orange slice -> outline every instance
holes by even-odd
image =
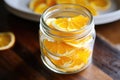
[[[98,13],[96,9],[94,7],[89,4],[88,0],[76,0],[76,4],[82,5],[82,6],[87,8],[92,14],[94,16],[96,16]]]
[[[84,5],[88,4],[88,1],[86,0],[75,0],[76,2],[76,4]]]
[[[49,6],[47,4],[43,3],[41,4],[40,4],[35,8],[34,12],[38,14],[42,14]]]
[[[54,0],[46,0],[46,4],[49,6],[52,6],[56,4],[56,1]]]
[[[89,42],[93,40],[92,36],[88,36],[86,37],[81,39],[75,40],[65,40],[64,39],[65,43],[78,48],[84,47],[88,47],[86,46],[90,43]]]
[[[87,63],[89,58],[90,58],[90,55],[91,51],[87,49],[83,48],[79,49],[75,49],[75,50],[71,52],[71,54],[67,56],[63,56],[59,57],[56,58],[51,55],[48,54],[48,57],[54,65],[60,68],[62,68],[67,69],[65,68],[70,69],[68,68],[72,69]]]
[[[53,62],[51,63],[57,67],[61,68],[65,68],[70,65],[71,61],[71,59],[69,57],[65,56],[58,57],[53,55],[50,53],[49,53],[44,49],[43,48],[43,52],[45,56],[46,56],[48,60],[51,60],[48,62]]]
[[[59,18],[55,20],[52,22],[52,26],[56,28],[57,30],[64,31],[69,32],[67,31],[72,31],[79,30],[85,26],[85,24],[86,26],[89,20],[89,18],[81,15],[78,15],[80,16],[76,16],[71,18]]]
[[[75,0],[56,0],[57,5],[58,4],[67,3],[75,3]]]
[[[86,0],[57,0],[56,2],[57,4],[66,3],[70,3],[77,4],[81,5],[85,7],[89,10],[91,10],[89,11],[93,14],[92,15],[96,16],[98,14],[96,9],[90,5],[88,1]]]
[[[29,8],[32,10],[33,10],[40,4],[45,2],[45,0],[31,0],[29,4]]]
[[[98,15],[98,13],[97,8],[96,10],[93,6],[89,5],[84,5],[84,7],[86,7],[92,14],[94,16]]]
[[[2,32],[4,33],[0,33],[0,50],[5,50],[11,48],[15,42],[15,37],[13,33],[11,32]]]
[[[63,71],[68,71],[68,72],[80,70],[82,68],[87,64],[90,57],[90,55],[91,51],[87,49],[83,48],[79,49],[78,49],[73,52],[73,55],[71,55],[72,62],[71,63],[69,66],[70,67],[64,68],[63,67]]]
[[[35,10],[36,8],[39,9],[41,9],[41,12],[38,14],[42,14],[40,13],[42,12],[46,9],[43,9],[39,8],[41,7],[37,8],[39,5],[44,4],[48,6],[48,7],[52,6],[56,4],[69,3],[75,4],[79,4],[89,9],[94,16],[97,15],[97,11],[94,9],[95,8],[88,3],[92,1],[92,2],[95,0],[88,0],[90,1],[86,0],[31,0],[29,4],[29,8],[32,10]],[[38,11],[40,10],[36,10]],[[100,0],[100,1],[101,1],[102,0]]]
[[[49,58],[54,65],[60,68],[68,68],[71,64],[72,61],[69,57],[63,56],[61,57],[59,57],[61,58],[57,60],[50,57]]]
[[[62,56],[70,54],[70,50],[71,52],[74,48],[74,47],[66,44],[66,43],[59,41],[52,41],[54,42],[50,41],[49,41],[45,39],[43,42],[45,49],[51,53],[52,54],[58,56]]]
[[[87,0],[89,1],[91,6],[93,6],[93,7],[101,10],[105,10],[109,8],[110,4],[110,0]]]
[[[87,63],[91,53],[91,50],[90,50],[86,48],[82,48],[74,50],[71,54],[72,54],[71,59],[72,57],[73,62],[71,66],[80,65],[81,63],[85,63],[86,64]]]

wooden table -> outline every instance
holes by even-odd
[[[1,51],[0,52],[0,80],[120,80],[120,53],[119,49],[112,46],[110,45],[113,45],[115,40],[117,39],[118,43],[115,44],[115,45],[119,43],[120,41],[119,33],[118,35],[116,32],[117,29],[118,30],[119,29],[120,30],[120,24],[120,20],[113,23],[108,24],[99,26],[96,26],[97,35],[95,45],[93,57],[93,61],[91,65],[85,70],[81,72],[74,74],[64,75],[55,73],[49,70],[45,67],[41,61],[40,56],[39,37],[38,30],[39,32],[39,23],[26,20],[13,15],[6,10],[3,4],[3,1],[0,0],[0,32],[10,31],[14,33],[16,38],[15,45],[11,48],[7,50]],[[115,26],[119,27],[114,31],[115,30],[113,30]],[[112,42],[113,42],[113,44],[109,44]],[[120,33],[120,31],[119,30],[118,32]],[[110,29],[108,28],[111,27]],[[116,39],[111,39],[114,38]]]

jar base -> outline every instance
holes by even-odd
[[[62,71],[61,71],[51,63],[47,57],[43,57],[41,54],[41,57],[42,61],[47,68],[56,73],[63,74],[70,74],[77,73],[87,68],[92,62],[92,56],[86,65],[84,66],[79,70],[67,72],[66,70],[66,72]]]

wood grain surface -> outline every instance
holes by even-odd
[[[49,70],[45,67],[41,61],[40,57],[39,40],[38,36],[39,38],[38,30],[39,30],[37,26],[36,27],[32,26],[29,25],[29,21],[27,24],[23,24],[23,22],[26,21],[21,19],[15,22],[12,23],[8,21],[8,25],[13,27],[10,27],[12,28],[8,30],[13,31],[16,37],[16,42],[14,46],[11,49],[3,51],[0,52],[0,69],[1,79],[6,80],[40,80],[74,80],[104,80],[102,79],[109,80],[113,80],[113,79],[99,68],[93,63],[85,70],[81,72],[75,74],[65,75],[57,74]],[[16,23],[17,25],[18,23],[22,23],[20,25],[16,27]],[[15,18],[15,19],[19,19],[20,18]],[[13,20],[11,21],[15,20],[12,18]],[[39,23],[34,23],[37,24]],[[12,17],[14,17],[13,15]]]
[[[117,21],[113,23],[108,24],[99,26],[96,27],[97,33],[98,36],[102,38],[100,39],[103,39],[105,41],[111,46],[120,51],[120,20]],[[120,16],[119,14],[118,16]]]
[[[38,22],[34,22],[22,19],[13,15],[6,10],[3,4],[3,1],[1,0],[0,3],[0,32],[10,31],[14,33],[16,38],[16,41],[14,46],[10,49],[4,51],[0,51],[0,80],[120,80],[120,52],[110,46],[109,45],[106,41],[102,40],[101,37],[97,36],[96,39],[93,56],[93,63],[85,70],[81,72],[75,74],[63,75],[55,73],[46,68],[41,61],[40,56],[39,37],[38,30],[39,32],[39,24]],[[114,26],[119,23],[117,22],[115,23],[110,23]],[[98,30],[103,27],[101,27],[96,31],[100,31]]]

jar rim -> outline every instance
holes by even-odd
[[[77,32],[81,32],[79,31],[85,30],[91,27],[88,25],[91,25],[93,22],[93,18],[92,14],[87,8],[83,6],[78,4],[73,4],[65,3],[63,4],[59,4],[52,6],[44,11],[42,15],[41,14],[40,22],[43,22],[40,24],[45,25],[43,27],[48,30],[52,30],[66,33],[70,33],[73,32],[71,33]],[[52,13],[53,12],[55,11],[50,12],[48,11],[55,8],[56,7],[61,7],[62,6],[76,6],[85,10],[86,11],[86,15],[89,16],[89,22],[85,25],[86,26],[79,29],[80,30],[68,31],[63,31],[51,28],[46,24],[44,17],[46,17],[46,15],[48,15]],[[56,10],[57,10],[57,9],[56,8]],[[48,14],[48,12],[49,12],[49,13]],[[55,36],[55,35],[54,34],[54,36]],[[57,36],[57,35],[56,34],[56,36]]]

